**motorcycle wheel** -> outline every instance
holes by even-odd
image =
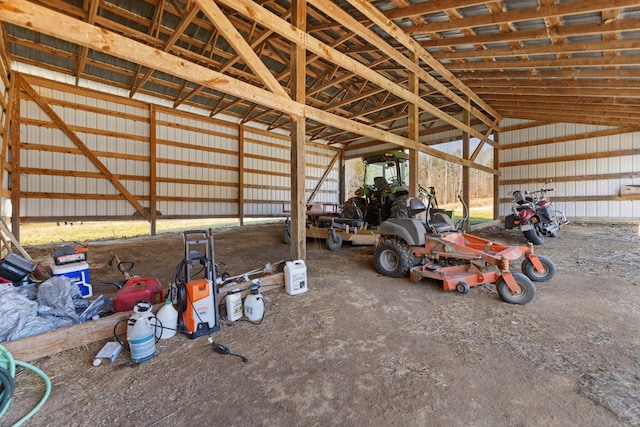
[[[526,239],[534,245],[539,245],[543,244],[544,240],[544,236],[535,226],[532,230],[527,230],[523,232]]]

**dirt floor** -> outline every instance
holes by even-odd
[[[531,304],[520,306],[503,302],[492,285],[474,288],[466,295],[444,291],[439,283],[425,279],[415,285],[407,279],[390,279],[375,272],[371,247],[345,247],[332,253],[319,241],[308,241],[308,293],[289,297],[282,288],[265,294],[266,312],[263,323],[225,322],[213,338],[251,360],[247,365],[236,357],[216,354],[204,337],[189,341],[183,334],[158,343],[156,357],[140,364],[133,363],[125,351],[114,362],[92,367],[92,360],[104,341],[32,362],[50,376],[54,388],[48,402],[26,425],[102,426],[249,425],[276,426],[593,426],[640,426],[640,241],[638,225],[569,224],[556,239],[549,238],[535,251],[555,261],[557,274],[550,282],[536,284],[537,295]],[[115,288],[98,282],[122,278],[108,262],[113,255],[135,261],[135,274],[158,277],[166,287],[183,253],[181,234],[90,243],[89,261],[94,294],[113,295]],[[282,243],[283,223],[225,230],[216,233],[215,261],[228,264],[230,273],[236,274],[289,257],[289,248]],[[38,377],[25,371],[17,376],[17,390],[0,426],[9,426],[36,404],[44,390]],[[503,243],[525,245],[522,234],[493,227],[474,233]],[[37,261],[51,264],[51,245],[26,248]]]

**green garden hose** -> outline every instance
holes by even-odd
[[[52,388],[50,380],[44,372],[36,367],[25,362],[15,361],[10,353],[4,346],[0,345],[0,418],[2,418],[9,406],[14,387],[14,381],[16,366],[20,366],[28,369],[39,375],[45,382],[46,386],[46,390],[44,395],[38,404],[27,414],[12,426],[19,426],[25,421],[32,417],[43,405],[49,397]]]

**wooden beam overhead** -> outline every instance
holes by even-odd
[[[455,29],[470,28],[475,28],[505,23],[509,23],[529,21],[554,17],[559,17],[598,12],[603,9],[599,1],[587,0],[579,0],[575,1],[543,6],[538,6],[530,8],[497,13],[441,22],[433,22],[425,24],[406,27],[404,31],[409,34],[416,34],[430,32],[450,31]],[[607,0],[607,9],[618,9],[637,6],[637,0]]]
[[[601,123],[603,117],[625,113],[623,107],[604,111],[612,105],[639,100],[640,62],[640,19],[637,14],[637,0],[575,1],[539,0],[528,5],[492,0],[435,0],[420,2],[393,0],[389,2],[310,0],[303,13],[308,25],[304,30],[291,25],[291,3],[255,0],[189,0],[184,2],[147,0],[137,3],[84,0],[76,5],[66,0],[39,1],[0,0],[0,8],[19,10],[22,4],[42,6],[41,16],[52,14],[83,22],[104,32],[102,36],[92,33],[84,38],[61,31],[24,25],[26,32],[6,20],[3,24],[4,53],[10,63],[20,63],[74,78],[77,85],[91,81],[128,90],[131,96],[150,96],[170,101],[176,107],[193,107],[238,118],[243,123],[257,122],[267,129],[291,130],[287,116],[303,110],[307,121],[307,138],[342,147],[350,141],[360,141],[366,128],[366,140],[374,146],[381,139],[405,146],[411,142],[398,135],[409,135],[407,112],[414,105],[419,110],[417,126],[422,129],[434,120],[486,140],[486,131],[467,127],[460,117],[464,110],[494,130],[503,117],[510,117],[511,96],[540,99],[527,105],[518,104],[518,119],[530,111],[532,120],[542,120],[538,106],[552,96],[594,106],[593,111],[578,109],[581,114],[562,116],[563,120]],[[305,99],[293,104],[279,101],[290,98],[291,83],[290,56],[294,45],[306,49]],[[123,38],[125,45],[150,48],[144,55],[114,55],[112,33]],[[153,49],[169,54],[172,59],[163,65],[161,56],[149,61]],[[408,89],[409,75],[418,76],[418,89]],[[211,79],[192,76],[195,69],[202,69]],[[408,58],[416,54],[417,63]],[[52,27],[61,25],[50,20]]]

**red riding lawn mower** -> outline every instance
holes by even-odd
[[[461,230],[468,217],[468,209],[463,202],[464,213],[463,218],[456,224],[446,215],[439,210],[431,211],[433,195],[425,193],[429,199],[427,206],[418,198],[412,198],[409,202],[409,212],[412,217],[426,210],[426,222],[413,218],[391,218],[380,225],[380,239],[374,254],[374,262],[379,273],[391,277],[410,277],[411,282],[417,282],[425,277],[443,281],[443,290],[456,290],[463,294],[468,293],[471,287],[495,283],[499,295],[504,301],[514,304],[526,304],[533,300],[536,291],[532,281],[544,282],[549,280],[555,275],[555,265],[547,257],[534,255],[532,243],[525,247],[504,245],[468,234]],[[510,271],[508,262],[517,260],[524,255],[521,267],[524,274]]]

